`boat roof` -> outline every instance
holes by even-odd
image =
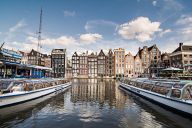
[[[192,85],[192,81],[185,81],[181,80],[183,81],[178,80],[172,81],[164,79],[163,80],[151,79],[138,78],[134,79],[131,79],[132,81],[145,83],[150,84],[152,84],[158,86],[164,86],[169,87],[182,89],[185,85],[189,84]]]

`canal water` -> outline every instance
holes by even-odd
[[[57,94],[53,94],[34,101],[8,108],[0,110],[0,127],[2,128],[6,127],[25,128],[192,128],[192,119],[186,118],[178,115],[172,112],[166,110],[156,105],[133,94],[127,92],[119,87],[117,82],[114,80],[88,79],[74,79],[71,87],[64,91]]]

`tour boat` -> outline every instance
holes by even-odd
[[[122,87],[124,89],[134,93],[142,97],[157,103],[171,109],[186,115],[192,116],[192,82],[190,81],[175,81],[157,80],[153,80],[138,78],[136,79],[126,79],[122,81],[121,80],[120,87]]]
[[[64,89],[70,86],[71,84],[72,83],[68,81],[63,79],[35,79],[31,80],[27,79],[19,80],[11,79],[13,80],[0,80],[0,108],[2,108],[15,105],[29,101],[48,95],[52,93],[54,93]]]

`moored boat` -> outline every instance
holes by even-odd
[[[120,87],[124,88],[124,89],[134,93],[140,96],[150,100],[167,107],[177,111],[181,113],[181,112],[190,116],[192,116],[192,82],[186,81],[170,81],[162,80],[164,81],[157,80],[141,79],[137,78],[139,79],[129,79],[124,80],[120,83]]]
[[[72,83],[68,81],[63,79],[35,79],[31,80],[27,79],[19,80],[11,79],[13,80],[1,80],[0,83],[0,108],[16,105],[22,103],[36,99],[59,91],[64,89],[70,86],[71,84]]]

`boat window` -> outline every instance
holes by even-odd
[[[33,89],[33,83],[28,83],[24,84],[26,85],[26,91],[32,91]]]
[[[139,82],[136,82],[135,86],[139,88],[141,88],[141,87],[143,83]]]
[[[33,86],[33,90],[41,89],[40,88],[39,83],[35,83]]]
[[[172,89],[171,97],[180,98],[181,92],[179,89]]]
[[[151,90],[153,86],[153,85],[148,83],[144,83],[142,86],[143,89],[147,90]]]
[[[160,86],[163,86],[167,88],[171,88],[173,85],[174,84],[168,83],[161,83]]]
[[[11,90],[14,91],[24,91],[24,89],[23,82],[14,82]]]
[[[186,84],[184,83],[176,83],[172,86],[175,88],[179,88],[178,89],[184,88],[182,87]]]
[[[0,84],[0,91],[3,90],[7,89],[11,83],[11,81],[1,81]]]
[[[29,88],[29,87],[28,83],[24,83],[24,91],[30,91]]]
[[[155,92],[159,94],[166,95],[167,95],[170,89],[171,88],[168,88],[164,86],[152,86],[154,87],[150,90],[153,92]]]
[[[183,99],[186,100],[192,100],[192,85],[189,85],[186,87],[185,88],[183,91]]]
[[[135,86],[135,82],[134,81],[130,81],[129,84],[133,86]]]
[[[55,86],[55,82],[51,82],[51,86]]]
[[[45,87],[50,87],[52,85],[50,83],[46,82],[44,83]]]

